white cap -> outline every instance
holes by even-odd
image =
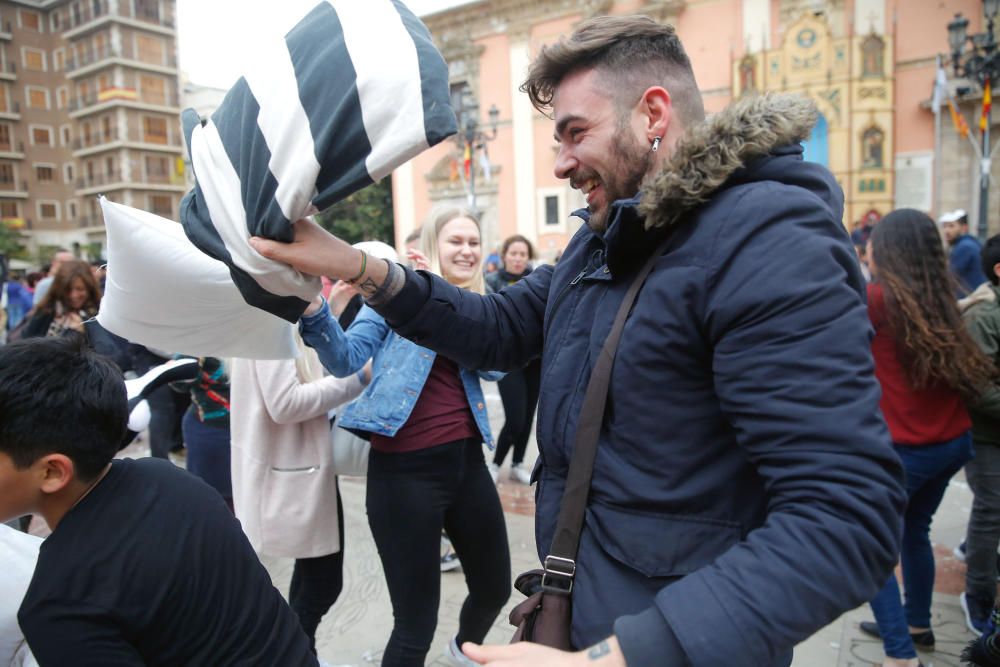
[[[387,244],[379,241],[364,241],[353,244],[354,248],[361,250],[371,256],[390,261],[394,263],[398,262],[398,255],[394,248]]]
[[[941,224],[956,222],[967,216],[965,209],[956,209],[956,210],[947,212],[941,215],[938,221]]]

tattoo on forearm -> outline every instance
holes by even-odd
[[[371,277],[366,277],[362,283],[358,285],[357,289],[367,296],[371,296],[375,294],[378,289],[378,286]]]
[[[605,656],[609,655],[611,651],[608,642],[605,640],[591,647],[587,654],[590,661],[595,661]]]

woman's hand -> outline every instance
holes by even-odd
[[[347,307],[351,300],[358,292],[353,286],[341,280],[337,280],[332,286],[328,297],[328,301],[332,314],[338,319]]]
[[[82,319],[78,313],[74,312],[70,312],[63,316],[63,326],[72,329],[81,333],[85,331]]]
[[[430,270],[430,263],[427,257],[420,251],[415,249],[409,248],[406,252],[407,257],[411,265],[411,267],[417,270]]]

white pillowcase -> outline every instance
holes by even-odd
[[[100,200],[108,233],[108,272],[105,292],[97,319],[108,330],[132,342],[176,353],[197,356],[236,357],[255,359],[288,359],[297,356],[292,323],[247,304],[234,284],[227,266],[203,253],[190,242],[180,224],[144,211],[111,202],[102,196]]]

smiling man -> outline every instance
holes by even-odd
[[[796,643],[874,595],[891,571],[897,556],[902,504],[901,471],[878,407],[861,273],[842,222],[843,194],[826,168],[803,162],[801,143],[817,118],[810,102],[790,96],[747,97],[706,121],[692,67],[673,29],[645,17],[602,17],[583,22],[572,36],[541,50],[523,87],[537,108],[552,112],[559,149],[554,173],[586,193],[588,208],[576,213],[588,222],[573,238],[556,267],[543,267],[497,294],[480,296],[460,292],[433,276],[385,262],[368,263],[356,283],[397,332],[470,368],[511,370],[541,356],[542,378],[537,431],[539,450],[536,531],[539,558],[549,554],[588,378],[626,289],[652,250],[666,243],[627,320],[613,369],[576,566],[572,602],[572,654],[525,643],[499,647],[462,647],[475,662],[500,665],[787,666]],[[310,273],[353,278],[363,264],[360,254],[310,223],[300,222],[291,245],[254,239],[258,251]]]

